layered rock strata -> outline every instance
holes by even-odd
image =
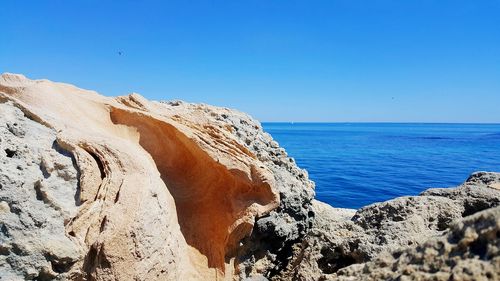
[[[463,184],[455,188],[432,188],[417,196],[408,196],[370,205],[358,210],[338,209],[314,200],[314,184],[269,134],[263,132],[261,125],[246,114],[230,109],[179,101],[151,102],[136,94],[112,98],[66,84],[42,80],[30,80],[21,75],[3,74],[0,78],[0,280],[330,280],[500,280],[500,274],[500,173],[476,172]]]
[[[265,225],[278,224],[286,219],[292,225],[283,240],[305,231],[313,193],[312,184],[307,177],[262,129],[260,125],[245,115],[222,108],[176,102],[168,103],[150,102],[136,94],[111,99],[70,85],[43,80],[30,80],[20,75],[5,74],[0,77],[0,99],[2,103],[2,119],[16,125],[5,125],[4,134],[9,143],[5,143],[2,171],[2,269],[21,278],[52,278],[106,280],[158,279],[165,280],[229,280],[240,275],[250,251],[241,251],[249,245],[245,240],[261,240],[269,233],[264,230],[251,236],[257,218],[267,215],[274,219]],[[55,239],[63,240],[68,252],[53,254],[46,247],[19,249],[19,244],[42,244]],[[48,222],[32,222],[31,211],[44,217]],[[27,235],[36,226],[40,232],[49,232],[48,236]],[[29,265],[21,263],[24,258],[35,262]],[[31,204],[39,205],[40,210],[31,209]],[[23,224],[20,235],[14,231]]]

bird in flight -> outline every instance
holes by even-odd
[[[120,57],[123,53],[122,51],[121,51],[119,51],[117,52]]]

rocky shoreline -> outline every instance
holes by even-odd
[[[316,280],[500,280],[500,173],[476,172],[463,184],[454,188],[432,188],[417,196],[400,197],[354,210],[334,208],[314,199],[314,184],[286,153],[258,123],[246,114],[230,109],[179,101],[151,102],[136,94],[110,98],[66,84],[42,80],[30,80],[21,75],[3,74],[0,78],[0,272],[0,280]]]
[[[455,188],[444,188],[430,189],[417,196],[401,197],[364,207],[356,211],[333,208],[321,202],[313,201],[316,218],[313,227],[295,253],[285,279],[294,280],[499,280],[500,273],[500,190],[495,187],[499,184],[500,174],[494,173],[479,172],[472,174],[465,183]]]

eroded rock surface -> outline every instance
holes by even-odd
[[[268,214],[257,219],[251,236],[243,240],[241,247],[237,253],[237,272],[238,278],[255,280],[279,277],[281,272],[288,266],[293,247],[301,243],[301,238],[305,236],[311,226],[314,219],[314,213],[312,209],[312,201],[314,197],[314,184],[308,178],[307,171],[298,168],[296,164],[269,134],[265,133],[259,123],[246,114],[225,108],[219,108],[207,105],[192,104],[179,101],[164,102],[187,116],[203,116],[210,125],[210,131],[228,131],[252,154],[270,171],[274,179],[275,187],[279,193],[280,201],[279,206]]]
[[[179,101],[151,102],[136,94],[111,98],[66,84],[42,80],[30,80],[21,75],[2,74],[0,81],[0,280],[15,280],[277,280],[499,280],[500,173],[475,172],[463,185],[456,188],[432,188],[417,196],[401,197],[355,210],[334,208],[314,199],[314,185],[308,177],[258,123],[246,114],[230,109]]]
[[[61,175],[64,180],[74,181],[70,200],[57,193],[59,187],[54,187],[54,194],[47,193],[47,200],[35,200],[45,208],[56,209],[67,217],[58,220],[58,235],[76,244],[65,278],[91,280],[201,280],[229,280],[240,275],[240,264],[244,264],[249,242],[241,243],[245,239],[261,240],[262,234],[253,231],[257,218],[273,215],[276,221],[286,219],[294,224],[286,238],[303,231],[307,226],[309,207],[308,202],[285,196],[295,192],[310,200],[313,196],[312,184],[304,171],[298,169],[295,165],[268,135],[263,133],[260,125],[246,115],[226,109],[194,104],[150,102],[136,94],[114,98],[109,98],[70,85],[43,80],[30,80],[20,75],[5,74],[0,77],[0,101],[7,107],[22,113],[33,123],[49,132],[50,144],[40,143],[42,147],[52,148],[68,159],[74,176]],[[42,179],[51,173],[59,174],[65,171],[54,166],[57,160],[47,159],[34,164]],[[35,197],[51,189],[42,185],[37,189],[30,183],[29,196]],[[29,140],[9,139],[21,145],[29,144]],[[18,200],[19,194],[8,194],[5,198]],[[14,189],[13,183],[7,182],[8,189]],[[289,218],[296,210],[300,216]],[[7,202],[2,209],[12,209]],[[11,177],[12,170],[4,172]],[[55,276],[61,278],[57,268]],[[50,177],[41,183],[52,181]],[[39,255],[41,250],[33,249]]]
[[[500,206],[479,212],[453,223],[444,236],[428,240],[417,247],[413,247],[391,253],[384,252],[372,261],[364,264],[354,265],[338,270],[335,280],[432,280],[440,281],[455,280],[500,280]]]
[[[313,205],[317,218],[301,246],[295,249],[291,265],[281,274],[283,280],[497,280],[500,269],[498,245],[500,240],[498,236],[500,193],[494,186],[499,183],[500,174],[480,172],[471,175],[465,183],[455,188],[430,189],[417,196],[402,197],[364,207],[354,213],[340,209],[336,209],[315,200]],[[469,235],[469,242],[457,242],[464,237],[452,241],[450,237]],[[477,248],[481,248],[489,253],[480,254]],[[479,212],[483,214],[470,217]],[[485,225],[480,224],[486,218]]]
[[[57,144],[55,131],[29,119],[10,102],[0,104],[0,275],[2,280],[48,280],[55,278],[64,279],[74,263],[83,258],[83,252],[77,240],[66,234],[65,224],[78,213],[78,171],[73,165],[72,156]]]

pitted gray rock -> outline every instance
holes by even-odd
[[[65,222],[76,214],[78,208],[74,198],[78,188],[78,171],[73,165],[72,158],[57,146],[56,132],[25,117],[23,113],[11,103],[0,103],[0,275],[2,280],[41,280],[64,279],[67,271],[73,263],[82,258],[80,248],[65,232]]]
[[[488,262],[484,262],[466,254],[476,251],[475,247],[494,249],[500,240],[498,236],[490,236],[491,242],[481,238],[478,242],[467,244],[464,249],[458,247],[463,255],[454,257],[454,251],[433,260],[432,255],[422,250],[421,246],[431,240],[430,245],[444,241],[460,222],[470,222],[470,217],[479,212],[486,212],[489,221],[500,220],[498,210],[490,211],[500,205],[500,191],[494,187],[500,182],[500,174],[480,172],[472,174],[465,183],[455,188],[435,188],[427,190],[419,196],[402,197],[364,207],[354,212],[334,208],[321,202],[313,201],[316,218],[312,228],[303,240],[301,247],[295,247],[292,260],[277,280],[449,280],[450,276],[449,272],[454,272],[452,276],[461,276],[462,280],[496,280],[494,272],[500,272],[499,252],[495,249],[488,258]],[[396,258],[403,251],[407,251],[413,256],[425,257],[418,260],[419,266],[413,264],[413,260]],[[470,231],[480,236],[482,229],[477,229],[481,216],[477,216],[470,225]],[[464,271],[450,265],[450,260],[459,265]],[[444,262],[448,264],[442,269],[435,269]],[[391,262],[392,267],[382,266]],[[465,271],[466,263],[471,267]],[[493,228],[499,224],[490,223]],[[430,251],[435,246],[428,246]]]

